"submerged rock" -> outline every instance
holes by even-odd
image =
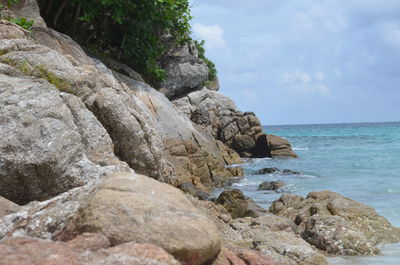
[[[231,214],[233,218],[252,217],[256,217],[260,216],[265,215],[267,211],[258,205],[250,198],[246,198],[241,191],[237,189],[234,189],[229,191],[225,191],[220,194],[216,201],[216,203],[224,206]]]
[[[378,244],[400,242],[400,228],[393,227],[386,219],[378,215],[374,209],[366,205],[348,198],[344,197],[337,193],[329,191],[323,191],[319,192],[310,192],[306,198],[296,195],[284,194],[270,206],[270,212],[282,216],[288,217],[298,225],[297,231],[306,241],[322,250],[332,254],[351,255],[367,255],[380,253],[376,246]]]
[[[272,181],[270,182],[266,181],[268,182],[264,182],[259,185],[258,190],[273,190],[275,191],[285,186],[285,183],[281,181]]]

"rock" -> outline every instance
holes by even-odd
[[[160,84],[161,90],[168,98],[175,98],[185,94],[201,86],[208,78],[209,70],[206,64],[202,59],[198,58],[198,52],[194,44],[185,44],[175,51],[171,52],[169,57],[164,61],[163,67],[166,71],[166,79]]]
[[[205,109],[197,109],[193,111],[190,118],[194,123],[201,125],[206,125],[210,124],[209,112]]]
[[[281,181],[275,181],[267,182],[269,181],[265,182],[264,182],[259,185],[258,190],[273,190],[275,191],[285,186],[285,183]]]
[[[293,151],[291,147],[291,146],[287,140],[281,137],[273,135],[266,135],[268,144],[272,157],[277,158],[281,158],[292,157],[296,158],[297,156]]]
[[[93,60],[89,57],[86,54],[78,44],[73,39],[66,35],[58,32],[50,28],[44,27],[32,27],[32,36],[38,43],[46,46],[53,50],[57,51],[57,52],[66,56],[71,56],[75,61],[76,59],[76,64],[94,65]]]
[[[243,238],[242,240],[249,240],[253,246],[254,249],[260,251],[268,255],[269,258],[279,264],[294,264],[327,265],[328,263],[325,257],[321,254],[317,252],[305,241],[293,232],[293,226],[295,226],[290,220],[272,215],[265,215],[257,218],[244,218],[234,219],[230,224],[233,228],[241,234]]]
[[[145,81],[141,75],[133,69],[130,67],[122,63],[117,61],[110,58],[101,58],[101,61],[109,68],[119,73],[135,80],[141,82],[145,83]]]
[[[196,188],[195,187],[191,182],[187,182],[178,186],[182,191],[196,197],[201,200],[209,200],[210,196],[210,194]]]
[[[281,171],[278,168],[274,167],[272,168],[265,168],[258,170],[254,171],[254,173],[252,174],[256,175],[260,175],[269,174]]]
[[[18,205],[0,196],[0,218],[2,218],[2,217],[18,211],[21,207]]]
[[[207,201],[200,201],[193,197],[189,197],[193,205],[205,214],[218,226],[220,233],[223,245],[230,250],[236,253],[236,249],[252,249],[260,252],[278,264],[288,264],[292,265],[301,264],[327,265],[328,263],[325,257],[313,249],[312,246],[295,233],[297,226],[288,218],[268,214],[255,218],[248,217],[232,219],[227,210],[223,206]],[[215,262],[226,262],[227,260],[219,256]]]
[[[106,248],[110,247],[110,242],[108,238],[103,235],[99,234],[91,233],[84,233],[79,235],[73,239],[67,242],[66,243],[67,246],[73,250],[78,252],[91,251],[95,251]]]
[[[144,176],[120,173],[105,179],[95,192],[80,209],[76,217],[67,230],[71,231],[100,233],[108,237],[113,245],[129,242],[146,243],[155,244],[162,247],[185,264],[202,264],[213,259],[220,250],[220,241],[217,228],[211,221],[191,205],[182,192],[168,185]]]
[[[191,92],[185,96],[174,100],[173,101],[181,113],[190,117],[195,113],[195,117],[198,117],[197,110],[202,109],[208,110],[208,117],[202,120],[208,121],[197,123],[206,131],[212,135],[216,139],[221,141],[225,144],[239,153],[243,157],[263,157],[272,156],[267,151],[268,149],[266,140],[264,143],[256,142],[262,132],[262,128],[259,119],[251,112],[247,112],[243,113],[239,111],[232,100],[215,91],[205,88]],[[258,148],[264,153],[257,152]]]
[[[15,238],[10,238],[5,240],[0,243],[0,265],[27,265],[25,264],[40,265],[44,264],[53,265],[59,265],[63,264],[68,265],[82,265],[77,254],[69,248],[63,244],[30,238],[17,237]]]
[[[376,246],[378,244],[400,242],[400,228],[395,228],[384,218],[378,215],[373,208],[330,191],[310,192],[305,200],[302,196],[285,194],[271,205],[270,210],[272,213],[287,217],[294,221],[298,226],[298,232],[306,241],[320,249],[332,254],[351,255],[367,255],[380,253]]]
[[[241,163],[240,157],[232,152],[223,147],[208,134],[195,124],[186,116],[179,113],[174,106],[164,95],[147,85],[129,78],[118,75],[117,78],[128,85],[134,91],[135,95],[143,104],[151,116],[146,122],[156,129],[152,132],[159,135],[163,139],[165,159],[173,166],[174,172],[174,176],[178,185],[188,182],[192,182],[196,188],[204,191],[207,193],[211,192],[213,184],[215,178],[227,178],[242,176],[243,172],[239,170],[226,169],[224,165]],[[142,112],[146,112],[145,108]]]
[[[207,83],[207,87],[209,90],[218,91],[220,88],[220,86],[218,77],[217,77],[213,80],[209,81],[208,85]]]
[[[232,148],[237,151],[240,153],[238,154],[242,154],[241,156],[244,157],[242,153],[247,152],[251,155],[252,152],[255,145],[255,142],[253,138],[247,135],[235,135],[233,139]]]
[[[21,27],[17,26],[17,25],[5,20],[0,20],[0,39],[19,39],[24,38],[26,37],[26,33]],[[1,56],[1,52],[0,54]]]
[[[94,253],[87,255],[83,256],[82,259],[85,265],[154,265],[180,265],[180,263],[164,250],[156,246],[147,244],[138,244],[130,242],[123,244]]]
[[[62,265],[64,264],[71,265],[153,265],[157,264],[162,265],[180,265],[180,263],[164,250],[156,246],[147,244],[126,243],[110,248],[103,236],[96,234],[85,234],[65,243],[61,242],[47,241],[25,237],[8,238],[0,243],[0,265],[7,265],[11,264],[20,265],[30,264],[35,265]],[[101,242],[96,242],[97,238]]]
[[[24,18],[29,21],[31,20],[34,22],[34,26],[42,27],[46,27],[46,24],[43,19],[40,15],[40,12],[39,7],[36,0],[21,0],[15,3],[14,3],[10,6],[9,11],[11,11],[12,17],[19,18],[23,17]]]
[[[278,265],[271,258],[264,255],[257,251],[246,249],[237,249],[231,250],[227,248],[222,248],[222,249],[216,260],[211,265]]]
[[[284,169],[282,172],[286,174],[290,174],[295,175],[302,174],[300,172],[287,169]]]
[[[73,95],[59,92],[55,87],[45,80],[23,75],[17,72],[11,73],[0,65],[0,72],[1,88],[0,107],[3,111],[0,120],[0,134],[4,136],[0,144],[0,195],[19,204],[25,204],[34,200],[45,200],[72,188],[84,185],[106,174],[120,170],[128,170],[127,164],[121,162],[114,154],[114,146],[105,129],[92,113],[88,111],[80,99]],[[13,52],[9,52],[0,57],[1,62],[5,56],[20,56]],[[0,40],[4,44],[6,40]]]
[[[246,198],[241,191],[237,189],[234,189],[230,191],[225,191],[220,194],[216,201],[216,203],[224,206],[231,214],[233,218],[240,218],[249,216],[250,217],[256,217],[261,216],[266,214],[266,210],[261,207],[254,202],[251,198]]]

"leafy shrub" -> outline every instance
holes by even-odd
[[[205,41],[204,40],[200,41],[195,40],[196,47],[198,51],[199,54],[199,58],[203,59],[207,65],[209,69],[208,81],[214,81],[217,77],[217,72],[215,64],[206,57],[205,54],[206,51],[204,47],[205,43]]]
[[[33,20],[26,20],[28,19],[21,17],[23,18],[12,18],[8,19],[9,21],[14,23],[29,31],[32,27],[34,22]]]
[[[188,0],[59,0],[39,0],[42,15],[48,25],[73,37],[93,52],[111,56],[131,66],[141,72],[148,81],[155,83],[165,78],[165,71],[160,67],[160,63],[170,49],[188,40],[190,32],[190,26],[189,22],[191,18]]]

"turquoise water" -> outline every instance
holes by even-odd
[[[305,195],[310,191],[325,190],[331,190],[374,207],[379,214],[385,217],[395,226],[400,226],[400,123],[365,123],[361,124],[336,124],[267,126],[263,127],[267,133],[281,136],[289,140],[300,159],[260,159],[248,161],[245,165],[246,178],[233,186],[241,189],[248,196],[263,206],[268,208],[272,201],[280,197],[281,193],[262,191],[257,191],[258,186],[262,181],[281,180],[287,184],[282,191]],[[396,265],[400,264],[400,244],[383,247],[384,256],[368,258],[363,257],[342,259],[338,258],[329,260],[333,264],[375,264]],[[265,167],[276,167],[280,169],[289,169],[301,172],[301,175],[290,175],[278,173],[255,176],[251,175],[251,170],[264,168]]]

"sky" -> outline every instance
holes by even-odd
[[[264,125],[396,121],[400,121],[400,0],[210,0],[190,0],[193,18],[192,23],[192,34],[195,39],[206,41],[206,55],[216,64],[221,87],[220,92],[232,98],[241,111],[254,111],[259,117]]]

